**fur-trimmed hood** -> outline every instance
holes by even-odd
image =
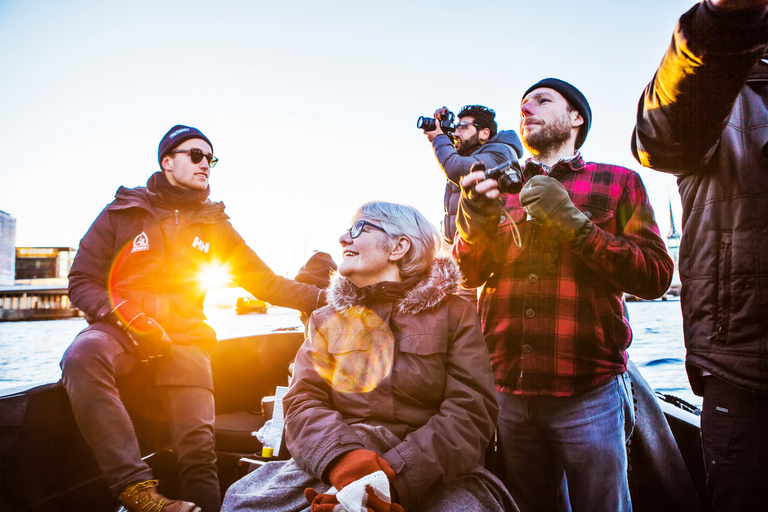
[[[463,279],[455,260],[447,256],[437,256],[433,261],[427,274],[397,302],[398,311],[402,313],[414,314],[435,308],[448,296],[457,292]],[[331,279],[330,285],[326,291],[328,305],[336,311],[343,312],[348,309],[364,307],[362,290],[356,286],[348,279],[335,272]]]

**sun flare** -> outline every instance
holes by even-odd
[[[205,290],[219,289],[228,287],[232,281],[229,269],[224,265],[216,264],[212,264],[202,269],[199,275],[199,279],[202,286]]]

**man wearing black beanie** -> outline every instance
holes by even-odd
[[[69,296],[92,324],[77,336],[62,358],[62,376],[80,432],[89,444],[112,492],[129,512],[152,510],[168,512],[219,511],[221,503],[214,448],[214,411],[213,384],[209,351],[216,342],[216,333],[204,322],[203,305],[206,288],[201,272],[216,263],[228,266],[232,280],[255,296],[274,304],[309,312],[325,303],[325,295],[319,288],[276,276],[235,231],[224,212],[224,204],[209,201],[211,168],[217,163],[210,140],[194,127],[176,125],[162,137],[157,153],[161,170],[151,175],[146,187],[118,188],[115,199],[103,210],[82,239],[69,276]],[[151,468],[142,460],[136,433],[116,384],[118,378],[137,373],[149,374],[161,400],[160,410],[140,410],[141,415],[153,418],[162,417],[169,423],[172,448],[178,460],[179,500],[169,500],[158,492]]]
[[[495,375],[499,406],[498,430],[506,484],[521,511],[631,511],[625,443],[634,426],[634,411],[627,371],[627,350],[633,334],[624,318],[623,291],[649,300],[663,295],[670,285],[673,267],[639,174],[622,167],[585,161],[579,152],[591,125],[592,113],[585,97],[574,85],[549,77],[528,88],[521,101],[519,133],[531,156],[522,170],[525,184],[519,194],[500,194],[496,180],[485,179],[484,172],[473,172],[464,177],[457,219],[458,237],[452,249],[469,286],[483,286],[479,309]],[[514,235],[512,221],[519,227],[519,237]],[[569,496],[569,505],[557,502]]]

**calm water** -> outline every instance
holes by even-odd
[[[693,394],[689,387],[683,365],[685,352],[682,339],[682,319],[679,301],[628,302],[630,318],[634,333],[634,339],[629,351],[630,357],[640,369],[647,381],[657,390],[675,395],[700,407],[701,399]],[[84,319],[69,319],[65,320],[28,322],[0,322],[0,389],[41,382],[54,381],[60,377],[59,363],[61,356],[77,333],[87,325]],[[217,332],[220,339],[268,332],[281,328],[302,327],[298,313],[292,310],[280,308],[270,308],[268,314],[236,315],[233,309],[221,309],[210,308],[205,311],[209,318],[208,322]]]

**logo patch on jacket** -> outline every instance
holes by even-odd
[[[131,253],[149,250],[149,244],[148,237],[144,231],[134,238]]]
[[[203,242],[200,238],[196,236],[192,244],[193,247],[207,254],[209,250],[209,242]]]

